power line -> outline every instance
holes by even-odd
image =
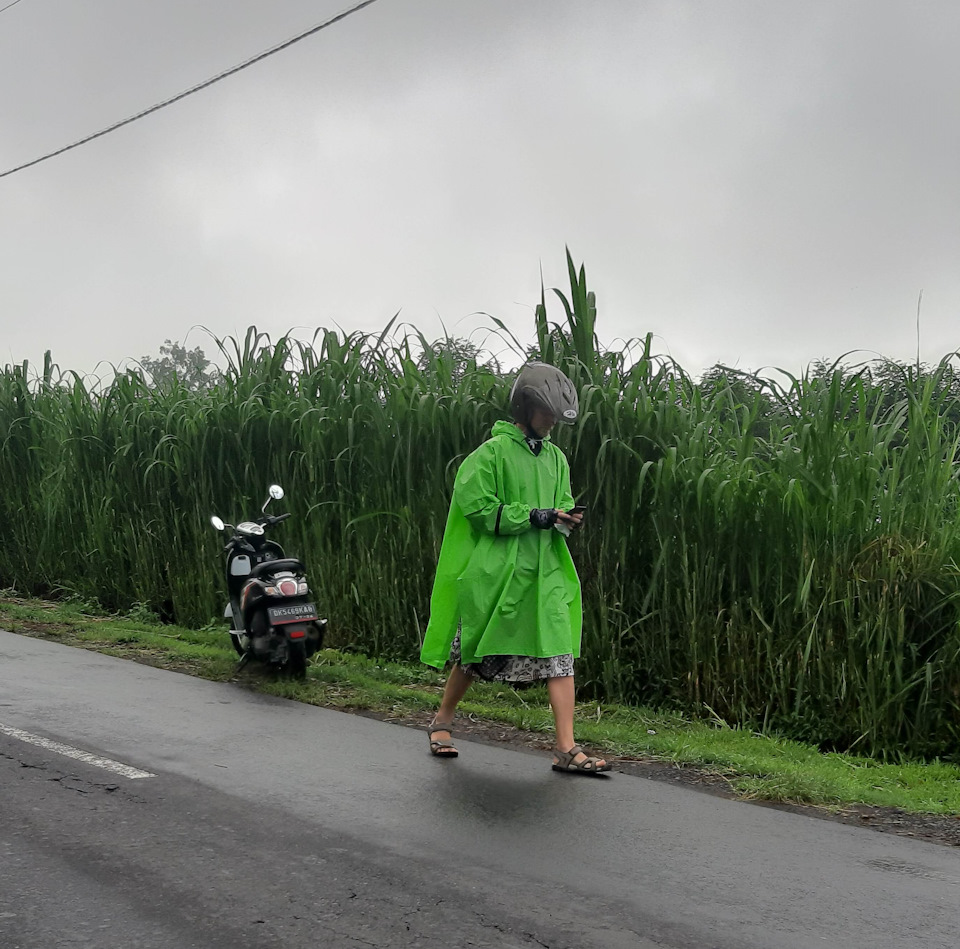
[[[13,6],[20,2],[20,0],[11,0],[13,1],[0,8],[0,13],[2,13]]]
[[[0,178],[8,176],[71,150],[112,132],[208,87],[340,21],[363,8],[373,4],[377,0],[363,0],[350,8],[317,25],[222,72],[172,97],[167,99],[68,145],[25,163],[0,173]]]

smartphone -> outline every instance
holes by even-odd
[[[570,514],[584,514],[587,508],[586,505],[575,505],[571,510],[566,513]]]

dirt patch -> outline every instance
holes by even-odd
[[[609,756],[616,772],[646,779],[681,784],[730,799],[785,811],[925,840],[948,846],[960,847],[960,817],[914,814],[898,808],[853,805],[837,808],[746,799],[736,791],[729,776],[713,770],[648,758]],[[74,628],[66,624],[7,618],[3,622],[11,631],[36,638],[60,641],[125,658],[158,668],[196,675],[196,664],[135,643],[77,641]],[[547,756],[553,748],[552,737],[469,716],[457,718],[455,734],[484,744],[506,746],[519,751]],[[329,707],[388,723],[424,729],[429,719],[425,716],[415,717],[348,708],[331,703]],[[243,676],[233,680],[242,684]]]
[[[960,816],[927,815],[910,813],[898,808],[885,808],[868,805],[847,805],[835,812],[823,808],[807,807],[758,801],[756,803],[798,813],[816,816],[841,823],[871,828],[878,831],[922,839],[949,846],[960,847]]]
[[[37,622],[29,620],[6,618],[3,622],[12,632],[37,638],[58,640],[68,638],[73,640],[75,631],[67,624],[51,622]]]

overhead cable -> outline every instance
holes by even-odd
[[[13,6],[20,2],[20,0],[11,0],[13,1],[0,8],[0,13],[2,13]]]
[[[376,2],[376,0],[363,0],[350,8],[315,26],[218,74],[171,97],[79,140],[49,153],[0,173],[0,178],[8,176],[71,150],[112,132],[208,87],[344,19],[348,16]]]

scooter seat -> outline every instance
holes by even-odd
[[[250,576],[254,578],[259,578],[272,573],[283,571],[288,571],[296,573],[305,573],[305,568],[302,562],[297,559],[290,558],[288,559],[280,559],[263,562],[253,569]]]

